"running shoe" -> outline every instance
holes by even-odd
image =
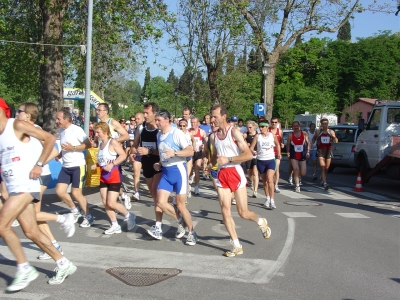
[[[185,234],[186,231],[183,225],[182,224],[178,224],[178,225],[175,235],[176,238],[182,238]]]
[[[324,186],[323,184],[325,191],[328,191],[330,187],[329,186],[327,183],[324,183]]]
[[[53,258],[45,252],[42,252],[37,258],[37,259],[42,260],[48,260]],[[61,254],[62,255],[63,255],[63,251],[61,247],[59,246],[60,247],[56,248]]]
[[[14,220],[11,226],[13,227],[17,227],[20,226],[20,222],[19,224],[18,220]]]
[[[192,184],[194,180],[195,174],[192,174],[189,178],[189,184]]]
[[[275,189],[275,193],[280,193],[281,192],[278,186],[276,184]]]
[[[300,186],[296,186],[294,191],[298,193],[300,193]]]
[[[120,225],[112,225],[108,228],[110,229],[105,230],[104,233],[106,235],[118,234],[122,232],[121,227]]]
[[[192,246],[196,245],[196,244],[198,240],[197,234],[193,231],[194,232],[189,232],[187,239],[185,243],[187,245]]]
[[[130,197],[127,195],[125,194],[122,196],[124,205],[127,210],[131,209],[131,204]]]
[[[162,231],[155,225],[153,225],[151,229],[147,230],[147,233],[155,239],[157,240],[161,240],[162,238]]]
[[[56,271],[56,275],[49,280],[48,283],[49,284],[51,285],[60,284],[69,276],[73,274],[74,274],[77,269],[77,267],[71,262],[69,260],[65,267],[61,268],[58,267],[54,270]]]
[[[314,181],[316,181],[318,179],[316,175],[317,174],[313,174],[312,179]]]
[[[252,197],[255,198],[257,198],[258,194],[257,196],[257,191],[253,191]]]
[[[140,195],[138,191],[136,191],[133,196],[134,201],[140,201]]]
[[[260,229],[264,238],[267,239],[271,236],[271,230],[267,223],[267,221],[264,217],[262,220],[263,220],[263,224],[259,225],[259,229]]]
[[[92,224],[94,224],[94,219],[92,216],[89,220],[85,215],[83,222],[80,225],[80,227],[85,228],[91,227]]]
[[[72,213],[74,217],[74,223],[77,223],[80,217],[82,217],[82,215],[79,211],[79,210],[76,212],[74,212]]]
[[[270,208],[271,201],[269,197],[268,196],[263,206],[267,208]]]
[[[197,196],[200,195],[199,189],[198,186],[195,186],[194,194]]]
[[[232,240],[230,240],[230,243],[233,245],[233,249],[224,253],[224,256],[228,257],[232,257],[243,254],[243,250],[242,245],[238,246],[235,246]]]
[[[236,200],[234,199],[232,199],[231,202],[232,205],[236,205]]]
[[[276,209],[276,205],[275,204],[274,199],[271,199],[270,203],[270,207],[271,211],[272,209]]]
[[[29,265],[29,269],[25,271],[17,271],[16,275],[13,281],[12,282],[6,289],[7,292],[14,292],[22,290],[28,286],[30,282],[36,279],[39,275],[39,274],[35,268]]]
[[[293,178],[291,177],[289,177],[289,185],[293,185]]]
[[[127,229],[128,231],[134,228],[136,224],[135,218],[136,220],[136,215],[132,213],[129,213],[129,217],[128,218],[123,221],[125,221],[127,225]]]
[[[70,214],[66,214],[63,216],[67,219],[61,224],[60,229],[62,229],[64,231],[67,236],[67,238],[69,238],[73,236],[75,232],[75,217],[73,213],[68,213]]]

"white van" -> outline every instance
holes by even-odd
[[[337,125],[338,119],[337,115],[328,113],[310,114],[307,112],[303,113],[305,114],[299,114],[294,116],[294,121],[298,121],[300,124],[301,129],[308,129],[311,123],[312,123],[316,124],[317,130],[320,126],[320,121],[325,118],[328,119],[329,124],[330,126]]]
[[[400,135],[400,101],[388,100],[376,100],[375,104],[369,118],[368,123],[364,125],[360,121],[359,128],[365,127],[357,139],[354,156],[355,162],[363,176],[363,180],[364,182],[364,177],[370,169],[377,167],[375,171],[379,168],[384,167],[391,176],[400,177],[399,169],[400,165],[393,161],[389,164],[382,160],[390,154],[393,137]],[[367,181],[373,174],[365,179]]]

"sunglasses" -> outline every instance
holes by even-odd
[[[261,128],[267,127],[265,126],[258,126]]]
[[[26,111],[18,109],[16,112],[19,114]]]
[[[179,127],[186,127],[186,125],[179,125]]]
[[[247,127],[248,129],[252,129],[254,127]]]
[[[132,119],[129,121],[134,122],[135,120],[134,118],[132,121]]]
[[[277,124],[279,122],[270,122],[273,124]]]

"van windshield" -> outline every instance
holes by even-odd
[[[355,142],[355,136],[357,129],[349,128],[335,128],[334,130],[339,142]]]

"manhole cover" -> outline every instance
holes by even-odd
[[[172,268],[145,268],[123,267],[114,267],[106,270],[107,273],[113,276],[128,285],[135,286],[147,286],[152,285],[170,278],[175,276],[182,272],[181,270]]]
[[[285,204],[297,206],[319,206],[323,205],[321,203],[305,201],[288,201],[284,202]]]

